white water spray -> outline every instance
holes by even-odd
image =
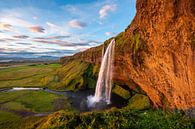
[[[106,50],[104,55],[102,59],[100,70],[98,77],[97,83],[96,86],[95,95],[93,96],[89,96],[88,99],[88,105],[89,107],[93,107],[95,103],[102,101],[107,102],[105,103],[110,104],[111,93],[112,85],[113,66],[114,53],[115,41],[116,40],[112,39]]]

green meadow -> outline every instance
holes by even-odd
[[[68,100],[65,96],[61,95],[54,94],[43,91],[14,91],[10,92],[0,92],[0,129],[4,129],[9,128],[11,129],[16,128],[23,128],[27,125],[32,123],[40,119],[44,116],[48,114],[62,109],[70,111],[71,110],[71,106]],[[0,71],[0,89],[15,87],[49,87],[51,83],[54,83],[57,77],[57,69],[61,67],[61,65],[56,63],[50,64],[32,64],[17,66],[1,68]]]
[[[58,64],[33,64],[31,65],[27,65],[15,67],[9,67],[0,69],[0,88],[21,87],[44,87],[55,81],[57,79],[56,70],[58,68],[62,65]]]
[[[31,117],[31,119],[37,119],[42,118],[39,116],[44,116],[55,111],[63,109],[64,110],[70,111],[71,110],[71,106],[66,97],[62,95],[58,95],[50,93],[48,93],[44,91],[13,91],[11,92],[1,92],[0,95],[0,128],[12,128],[17,124],[22,125],[22,121],[23,121]]]

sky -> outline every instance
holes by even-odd
[[[0,0],[0,56],[11,55],[15,55],[19,54],[23,55],[27,54],[31,56],[59,56],[59,57],[73,54],[101,44],[106,40],[116,35],[124,30],[131,22],[134,16],[136,11],[135,6],[135,0]]]

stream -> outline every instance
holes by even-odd
[[[104,102],[100,102],[95,105],[95,107],[88,107],[87,97],[94,94],[95,91],[91,89],[85,90],[81,90],[76,92],[70,91],[59,91],[51,90],[47,88],[32,88],[34,87],[29,88],[17,87],[13,87],[15,88],[7,89],[0,89],[0,92],[11,92],[23,90],[41,91],[42,91],[55,94],[62,95],[66,96],[68,99],[72,107],[76,109],[81,112],[91,111],[96,110],[102,110],[107,109],[113,107],[121,108],[122,107],[126,104],[126,101],[122,98],[115,94],[112,94],[111,101],[110,105]]]

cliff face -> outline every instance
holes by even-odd
[[[195,107],[195,1],[193,0],[137,0],[136,9],[137,7],[137,12],[135,18],[125,31],[121,33],[116,37],[116,45],[114,78],[114,82],[131,88],[132,89],[140,88],[148,95],[155,106],[163,106],[171,108],[187,109]],[[70,57],[65,57],[61,60],[64,62],[76,59],[80,59],[86,62],[96,64],[100,64],[101,60],[102,47],[105,46],[109,43],[109,40],[99,47],[92,48],[80,53],[78,53]]]

